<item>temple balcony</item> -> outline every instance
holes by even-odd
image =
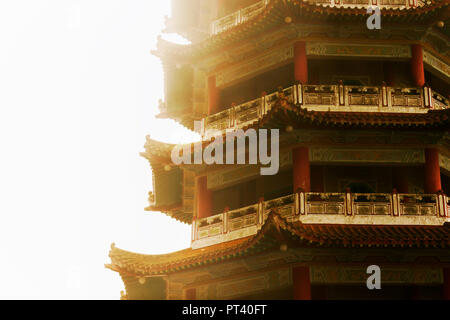
[[[231,28],[247,21],[251,19],[256,16],[264,10],[268,4],[269,4],[270,0],[261,0],[251,5],[236,11],[212,22],[211,27],[211,34],[217,34],[225,31]]]
[[[419,0],[309,0],[310,3],[327,7],[346,8],[366,8],[370,6],[377,6],[381,9],[396,9],[400,10],[424,6],[424,2]],[[255,17],[265,9],[272,0],[261,0],[251,5],[233,12],[218,19],[212,22],[211,27],[211,34],[215,35],[246,22]]]
[[[400,87],[348,86],[342,84],[336,85],[304,85],[298,84],[278,91],[227,109],[218,113],[209,116],[203,119],[203,136],[209,131],[218,131],[233,130],[243,128],[262,118],[272,109],[279,98],[284,98],[291,104],[303,109],[310,111],[355,112],[406,113],[426,113],[430,110],[441,110],[450,108],[450,101],[446,98],[427,87],[404,88]]]
[[[441,193],[435,194],[399,194],[395,192],[391,194],[383,193],[308,193],[301,192],[267,201],[262,200],[256,204],[208,217],[195,220],[192,225],[192,248],[198,248],[255,235],[262,226],[269,213],[275,211],[288,221],[309,224],[385,225],[442,225],[450,220],[450,198]]]

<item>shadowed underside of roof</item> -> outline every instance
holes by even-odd
[[[365,225],[305,224],[298,222],[288,222],[279,215],[276,211],[272,211],[261,228],[256,235],[199,249],[187,249],[168,254],[158,255],[148,255],[134,253],[117,248],[113,243],[110,253],[111,263],[105,266],[110,269],[124,274],[147,275],[154,275],[170,273],[191,268],[237,258],[269,250],[278,250],[281,244],[286,243],[290,246],[303,247],[331,247],[335,248],[356,247],[380,247],[423,248],[427,247],[438,248],[450,248],[450,224],[446,223],[442,226],[411,226]]]

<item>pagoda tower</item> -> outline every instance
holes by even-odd
[[[173,219],[192,225],[191,247],[164,255],[137,254],[112,246],[108,268],[119,273],[126,287],[124,299],[450,299],[450,144],[450,3],[445,0],[172,0],[172,16],[167,19],[165,32],[179,33],[191,41],[191,45],[179,45],[159,39],[155,53],[163,63],[165,78],[165,96],[160,105],[160,117],[174,119],[188,128],[202,133],[203,141],[176,147],[193,156],[182,163],[174,163],[172,155],[175,146],[147,138],[143,155],[150,163],[153,174],[153,187],[146,210],[163,212]],[[277,131],[278,170],[276,175],[261,175],[262,163],[251,163],[251,136],[244,151],[245,163],[228,164],[223,161],[208,162],[194,160],[196,151],[227,142],[227,133]]]

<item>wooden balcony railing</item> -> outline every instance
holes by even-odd
[[[264,10],[264,9],[271,0],[261,0],[254,4],[245,8],[239,10],[214,21],[211,26],[211,34],[217,34],[223,32],[231,28],[247,21],[254,17]]]
[[[330,5],[331,7],[350,8],[365,8],[371,6],[377,6],[381,9],[386,8],[391,8],[404,9],[409,8],[420,7],[424,5],[424,1],[418,0],[307,0],[311,3],[319,4],[324,5]]]
[[[310,3],[332,7],[349,8],[366,8],[370,6],[377,6],[381,9],[389,8],[402,9],[424,6],[424,2],[420,0],[309,0]],[[264,10],[271,0],[262,0],[252,5],[234,12],[212,22],[211,27],[211,34],[215,35],[247,21],[254,17]]]
[[[289,102],[307,110],[322,111],[365,112],[424,113],[431,109],[445,109],[450,108],[450,103],[448,99],[426,87],[422,88],[417,87],[413,88],[390,87],[384,86],[379,87],[363,86],[327,85],[303,85],[299,84],[281,90],[251,101],[235,106],[203,119],[204,136],[208,130],[218,131],[240,129],[263,117],[273,107],[279,96],[286,98]]]
[[[193,221],[192,242],[193,247],[200,247],[236,239],[256,234],[263,224],[271,210],[276,209],[279,214],[288,221],[300,221],[304,223],[330,223],[363,224],[378,224],[410,225],[421,224],[438,225],[450,220],[450,198],[441,193],[435,194],[399,194],[395,192],[391,194],[383,193],[307,193],[301,192],[267,201],[261,201],[256,204]],[[336,217],[341,219],[337,222]]]

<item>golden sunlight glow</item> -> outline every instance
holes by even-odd
[[[143,149],[146,134],[165,142],[185,142],[195,140],[199,137],[171,120],[156,120],[158,100],[163,98],[163,75],[160,60],[149,53],[156,48],[157,38],[164,26],[164,16],[170,15],[170,1],[147,1],[103,0],[83,2],[67,0],[26,1],[4,1],[0,3],[0,29],[9,31],[0,35],[0,70],[1,104],[0,130],[2,142],[1,200],[0,247],[3,256],[0,265],[0,298],[77,299],[119,299],[123,284],[118,275],[103,266],[110,261],[107,255],[111,243],[130,251],[158,254],[186,248],[190,243],[190,227],[174,221],[163,214],[145,212],[148,191],[152,188],[150,165],[139,154]],[[171,41],[184,41],[170,36]]]

